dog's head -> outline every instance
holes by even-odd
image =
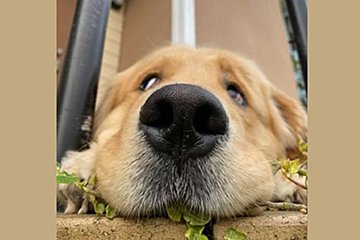
[[[163,213],[169,205],[183,205],[189,209],[217,216],[229,216],[242,213],[248,208],[259,202],[269,199],[273,195],[274,184],[271,162],[286,156],[287,151],[295,148],[298,137],[305,139],[307,134],[305,113],[300,105],[286,96],[268,81],[254,63],[229,52],[209,49],[195,49],[184,47],[169,47],[157,51],[118,75],[117,79],[110,87],[97,113],[94,137],[98,147],[95,166],[98,188],[103,198],[119,211],[124,216],[145,216]]]

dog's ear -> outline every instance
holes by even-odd
[[[101,101],[97,108],[95,114],[94,128],[95,132],[96,130],[108,115],[122,100],[125,96],[120,95],[122,86],[123,88],[122,79],[123,79],[122,74],[119,74],[115,80],[108,86]]]
[[[307,141],[308,128],[307,127],[307,115],[303,107],[299,102],[292,99],[286,95],[278,89],[274,88],[272,92],[272,99],[274,103],[275,108],[275,115],[273,115],[274,122],[280,123],[278,126],[274,126],[277,132],[277,134],[284,147],[287,151],[288,157],[292,158],[293,157],[288,155],[293,155],[297,154],[297,143],[299,139]]]

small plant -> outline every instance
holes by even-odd
[[[273,162],[273,168],[274,174],[281,170],[282,175],[290,182],[307,191],[308,181],[307,167],[308,155],[308,144],[304,141],[301,138],[298,142],[298,149],[299,154],[293,159],[284,159],[280,161]],[[281,211],[299,211],[303,213],[307,213],[307,206],[302,204],[298,204],[286,202],[266,202],[262,205],[269,209],[275,209]],[[299,178],[295,179],[293,175],[297,175],[305,179],[305,181],[299,182]]]
[[[182,206],[176,207],[168,207],[167,209],[168,215],[170,219],[176,222],[180,222],[184,220],[187,230],[185,235],[188,240],[208,240],[207,236],[202,233],[204,229],[206,224],[208,224],[211,220],[211,216],[206,214],[197,214],[193,212],[189,212],[186,208]],[[229,240],[246,240],[247,238],[245,234],[234,228],[228,228],[225,233],[224,239]]]
[[[307,150],[308,152],[308,144],[302,140],[300,139],[298,142],[298,149],[300,153],[295,159],[288,159],[282,160],[280,163],[280,167],[278,164],[277,168],[280,168],[281,171],[284,176],[290,181],[300,187],[306,190],[307,190],[308,178],[307,170],[306,169],[308,157]],[[296,174],[302,177],[305,177],[305,184],[299,182],[293,179],[292,176],[294,175]]]
[[[204,215],[191,213],[187,211],[185,207],[180,206],[178,207],[168,207],[167,209],[168,215],[170,219],[176,222],[180,222],[184,220],[187,230],[185,233],[186,238],[190,240],[208,240],[207,236],[203,234],[202,233],[204,229],[206,224],[208,224],[211,220],[211,219],[210,215]]]
[[[92,204],[95,212],[98,215],[102,215],[105,213],[106,218],[112,219],[117,215],[116,211],[108,204],[104,203],[98,196],[97,192],[92,189],[96,186],[96,177],[92,176],[88,179],[82,180],[77,176],[74,174],[70,174],[63,170],[61,170],[61,167],[59,163],[57,163],[56,170],[56,176],[57,184],[73,184],[75,185],[85,193]]]

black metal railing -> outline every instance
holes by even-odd
[[[302,100],[305,106],[307,106],[308,79],[307,60],[307,53],[308,49],[307,44],[307,0],[284,0],[283,2],[285,5],[286,10],[285,22],[291,26],[287,25],[287,29],[289,33],[291,47],[296,53],[296,57],[295,61],[298,61],[299,67],[301,71],[301,84],[298,79],[298,83],[302,91],[306,94],[301,94]]]
[[[294,41],[296,45],[298,50],[302,68],[306,89],[307,87],[307,5],[305,0],[285,0],[288,7],[289,15],[290,20],[294,31]]]
[[[111,4],[111,0],[78,0],[65,58],[57,93],[57,161],[59,162],[67,150],[81,150],[86,149],[91,138],[92,125],[96,99],[98,82],[101,65],[107,21]]]

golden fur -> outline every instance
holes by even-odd
[[[120,73],[110,87],[96,113],[93,140],[90,149],[83,152],[70,152],[62,161],[62,169],[79,174],[83,179],[95,174],[98,180],[97,188],[103,198],[114,207],[124,216],[133,216],[152,215],[158,210],[162,210],[160,205],[161,199],[144,199],[143,195],[152,189],[143,189],[147,186],[141,180],[145,171],[140,169],[142,164],[135,160],[144,149],[149,148],[139,132],[138,123],[140,109],[148,97],[155,91],[167,85],[178,83],[186,83],[200,86],[215,95],[220,101],[229,119],[229,139],[210,159],[214,164],[210,165],[210,170],[218,172],[219,176],[212,187],[213,194],[209,194],[203,202],[194,203],[193,207],[216,216],[232,216],[242,214],[249,208],[263,201],[273,199],[293,201],[297,194],[303,197],[305,193],[292,184],[284,181],[281,175],[273,176],[270,162],[286,157],[287,153],[296,148],[296,142],[299,137],[307,139],[307,117],[300,104],[288,97],[270,82],[253,62],[227,51],[211,49],[195,49],[179,46],[164,48],[156,51],[126,70]],[[62,196],[66,201],[66,213],[87,212],[87,204],[76,202],[69,187],[63,185],[59,187]],[[230,98],[226,90],[226,82],[235,83],[241,88],[248,101],[248,106],[242,108]],[[160,82],[147,91],[140,91],[139,86],[143,79],[152,72],[161,76]],[[147,161],[153,157],[150,152],[145,152],[141,158]],[[146,178],[153,178],[152,173]]]

